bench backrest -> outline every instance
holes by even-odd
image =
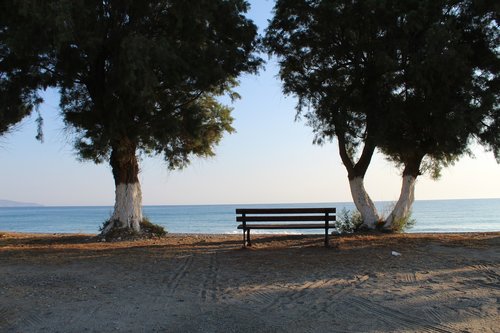
[[[336,208],[271,208],[269,209],[236,209],[236,214],[241,216],[236,216],[236,221],[241,222],[279,222],[277,221],[286,222],[316,222],[320,221],[325,222],[335,221]]]

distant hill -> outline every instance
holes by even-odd
[[[0,207],[38,207],[42,206],[42,205],[35,203],[17,202],[16,201],[4,200],[0,199]]]

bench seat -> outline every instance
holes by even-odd
[[[305,224],[300,224],[294,223],[296,224],[247,224],[245,228],[248,229],[322,229],[326,228],[324,223],[320,224],[313,224],[309,223]],[[244,229],[243,225],[241,224],[236,228],[240,229]]]
[[[251,246],[250,235],[250,231],[254,229],[272,230],[281,229],[323,229],[325,233],[325,246],[329,247],[329,229],[334,229],[334,226],[330,223],[336,220],[336,208],[272,208],[265,209],[253,208],[251,209],[236,209],[236,221],[242,223],[237,226],[237,229],[243,230],[243,247]]]

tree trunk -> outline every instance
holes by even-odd
[[[416,177],[412,175],[405,175],[402,179],[402,186],[400,196],[393,210],[386,220],[384,225],[384,229],[392,229],[395,221],[400,221],[409,217],[414,200],[414,193],[416,181]]]
[[[420,166],[424,156],[415,155],[408,158],[405,163],[405,167],[402,178],[402,186],[400,196],[393,210],[387,218],[384,225],[384,229],[390,230],[394,230],[395,224],[400,224],[397,222],[407,219],[411,213],[411,209],[415,199],[414,192],[415,194],[415,187],[417,178],[420,174]],[[395,231],[401,231],[400,229]]]
[[[136,146],[125,138],[112,148],[110,162],[115,182],[115,203],[114,210],[109,223],[102,232],[102,234],[108,234],[113,228],[128,229],[136,232],[140,232],[140,223],[143,219],[142,212],[142,196],[141,189],[138,177],[139,169],[136,154]]]
[[[360,213],[363,219],[363,226],[369,229],[375,229],[376,225],[378,221],[378,214],[376,208],[374,204],[364,187],[364,177],[356,177],[349,180],[350,188],[353,200],[355,205],[357,209]]]
[[[364,178],[374,152],[375,146],[371,140],[366,140],[365,144],[360,157],[357,163],[354,162],[347,149],[347,143],[344,136],[340,133],[337,134],[340,156],[342,161],[347,170],[351,193],[355,206],[360,213],[363,219],[362,227],[374,230],[379,219],[377,210],[366,190],[364,186]]]

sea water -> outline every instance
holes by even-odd
[[[144,206],[144,213],[152,222],[162,225],[171,233],[233,234],[242,232],[236,229],[235,208],[271,208],[282,207],[286,208],[303,207],[336,207],[338,213],[344,209],[353,210],[355,206],[351,203],[308,203],[302,204],[215,205],[190,205]],[[423,233],[500,231],[500,199],[471,199],[469,200],[444,200],[418,201],[414,203],[412,217],[416,220],[416,224],[407,232]],[[113,207],[108,206],[78,207],[26,207],[0,208],[0,231],[48,233],[98,233],[99,229],[103,222],[111,216]],[[386,202],[375,202],[380,213],[387,213],[392,203]],[[318,233],[312,230],[284,231],[280,230],[276,233]]]

